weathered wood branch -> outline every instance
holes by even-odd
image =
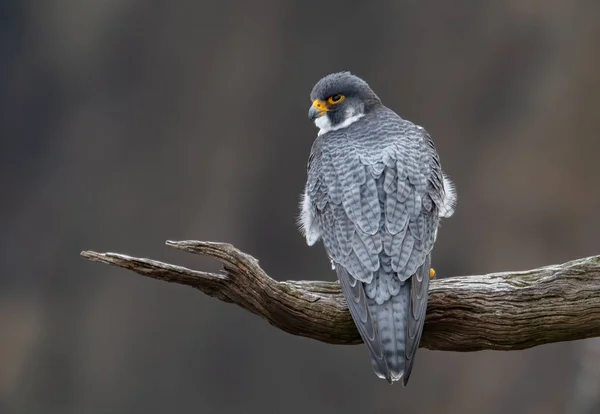
[[[438,350],[461,351],[524,349],[542,344],[600,336],[600,255],[527,271],[496,273],[478,276],[455,277],[432,281],[426,323],[420,347]],[[359,344],[361,340],[348,312],[338,282],[290,281],[278,282],[268,276],[260,267],[256,259],[238,250],[229,244],[197,241],[168,241],[166,245],[193,253],[213,257],[224,264],[223,273],[207,273],[149,259],[137,258],[115,253],[80,252],[84,258],[121,267],[152,278],[194,287],[208,295],[237,305],[263,318],[276,327],[289,333],[333,344]]]

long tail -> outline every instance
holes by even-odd
[[[372,365],[376,374],[390,383],[403,379],[403,385],[407,384],[413,366],[415,353],[418,348],[425,318],[428,295],[430,260],[429,255],[426,261],[411,278],[402,283],[394,276],[395,286],[385,286],[392,293],[386,301],[377,300],[376,295],[371,293],[380,290],[378,284],[385,283],[392,278],[388,275],[382,275],[373,281],[374,285],[367,286],[368,294],[365,290],[365,285],[350,276],[344,267],[336,264],[336,270],[353,319],[363,340],[370,351]]]
[[[400,380],[404,376],[405,368],[405,357],[407,326],[407,320],[409,309],[410,286],[407,281],[401,286],[398,295],[392,296],[381,304],[377,304],[375,299],[368,299],[369,311],[377,325],[378,335],[382,345],[385,364],[387,368],[385,372],[379,372],[377,362],[371,355],[371,361],[376,374],[381,378],[385,379],[390,383]]]

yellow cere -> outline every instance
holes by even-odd
[[[325,102],[318,99],[317,99],[313,101],[312,106],[322,112],[326,112],[329,110],[326,103]]]

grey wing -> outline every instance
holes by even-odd
[[[415,354],[419,346],[425,321],[428,298],[428,288],[430,279],[429,274],[431,263],[431,256],[428,255],[425,262],[411,279],[410,310],[407,325],[407,344],[405,352],[405,372],[403,378],[404,385],[407,384],[412,370]]]
[[[374,368],[379,376],[385,378],[388,371],[384,357],[384,352],[377,328],[369,311],[365,290],[362,283],[350,275],[344,267],[340,265],[336,265],[336,272],[350,312],[361,337],[368,348],[372,358]]]
[[[318,140],[313,147],[313,154],[310,159],[306,195],[314,209],[315,215],[314,220],[318,225],[320,234],[329,256],[334,262],[339,281],[355,324],[372,357],[373,365],[378,375],[385,377],[389,376],[384,356],[384,352],[376,323],[371,314],[363,283],[371,281],[374,273],[379,267],[379,254],[383,248],[381,238],[378,232],[381,218],[381,210],[375,178],[368,174],[368,169],[353,152],[334,148],[327,152],[321,151]]]
[[[408,224],[401,248],[395,252],[398,264],[404,265],[403,257],[410,256],[404,269],[396,268],[399,278],[403,280],[410,278],[410,300],[408,316],[405,356],[405,372],[403,378],[404,386],[408,382],[414,361],[415,354],[419,346],[425,321],[428,298],[429,274],[431,263],[431,252],[436,239],[440,208],[444,202],[444,178],[439,158],[432,140],[424,129],[417,127],[415,133],[421,135],[421,145],[415,146],[413,150],[418,156],[407,157],[405,164],[407,164],[408,176],[403,186],[399,185],[399,190],[405,186],[409,187],[405,192],[410,193],[406,203],[408,207]],[[414,211],[409,212],[414,203]],[[417,165],[413,160],[419,160]]]
[[[324,244],[330,257],[334,262],[350,310],[359,331],[372,355],[374,367],[377,373],[390,380],[390,372],[404,368],[403,383],[407,382],[421,336],[426,310],[429,279],[430,257],[439,220],[438,209],[443,199],[443,178],[437,155],[429,137],[423,129],[408,123],[401,134],[389,134],[392,138],[371,146],[374,150],[369,154],[361,153],[360,157],[350,148],[330,148],[326,151],[316,151],[311,160],[307,189]],[[393,311],[406,316],[397,321],[393,315],[387,319],[394,320],[388,328],[377,326],[384,316],[386,304],[391,299],[399,303],[406,281],[410,287],[410,295],[406,311],[401,309]],[[390,346],[401,352],[404,367],[400,367],[390,356]],[[390,337],[389,328],[396,331],[396,337]]]
[[[406,313],[403,381],[406,386],[410,376],[416,352],[419,346],[425,320],[428,298],[429,274],[431,263],[431,254],[437,233],[439,221],[439,207],[443,201],[443,176],[439,159],[432,141],[424,129],[410,124],[399,143],[384,158],[385,164],[384,175],[385,225],[383,229],[384,251],[391,259],[392,270],[401,282],[410,284],[409,300]]]

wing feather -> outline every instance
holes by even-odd
[[[378,375],[386,375],[387,371],[387,366],[384,357],[383,347],[376,327],[370,314],[363,284],[351,276],[343,266],[337,264],[336,272],[350,312],[357,327],[358,331],[369,350],[376,370]]]
[[[403,380],[404,385],[406,385],[410,376],[414,362],[416,352],[419,346],[426,316],[426,311],[428,299],[429,271],[431,264],[431,256],[427,255],[426,261],[419,269],[415,276],[411,278],[411,285],[410,302],[411,312],[409,312],[407,331],[407,341],[405,353],[405,370]]]
[[[354,131],[360,138],[351,140],[345,130],[333,131],[319,136],[315,142],[309,164],[307,192],[317,209],[315,219],[320,229],[323,241],[335,268],[350,311],[360,333],[372,356],[375,372],[389,380],[392,361],[385,362],[390,346],[403,346],[405,363],[403,376],[405,385],[410,374],[423,329],[428,296],[430,257],[439,220],[439,209],[443,202],[443,175],[437,154],[429,136],[424,130],[388,111],[376,119],[377,125],[364,116],[363,129]],[[401,324],[406,330],[398,339],[390,340],[389,333],[378,332],[377,322],[382,315],[372,315],[371,312],[397,312],[386,301],[406,291],[408,285],[410,290],[406,312],[399,310],[407,319]],[[394,306],[405,302],[396,300]],[[385,345],[381,340],[385,335]]]

